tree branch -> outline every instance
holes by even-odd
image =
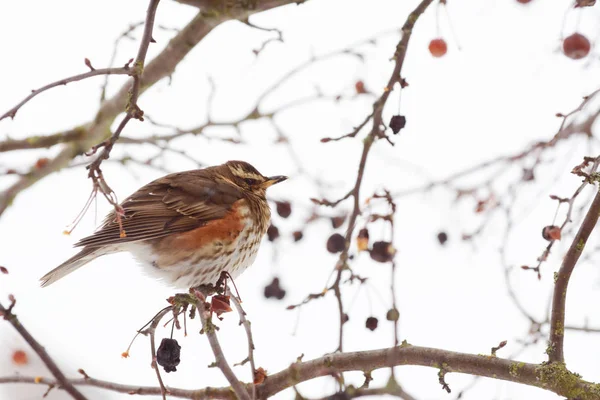
[[[14,298],[11,304],[7,310],[0,302],[0,316],[1,316],[12,325],[19,334],[37,354],[56,380],[54,384],[61,387],[72,396],[75,400],[86,400],[86,397],[81,394],[65,376],[44,348],[28,331],[20,322],[15,314],[11,313],[15,303]]]
[[[582,379],[559,363],[537,364],[519,362],[487,355],[475,355],[404,344],[397,347],[347,353],[336,353],[309,361],[293,363],[287,368],[275,374],[268,376],[263,384],[257,386],[258,398],[267,398],[302,382],[329,375],[334,372],[355,371],[372,371],[378,369],[404,365],[416,365],[438,369],[442,368],[448,373],[454,372],[498,379],[532,386],[551,391],[561,396],[583,400],[600,400],[600,386]],[[144,395],[156,395],[161,393],[159,388],[124,385],[89,378],[69,380],[72,385],[87,385],[125,393]],[[228,388],[209,388],[198,390],[188,390],[168,388],[170,396],[191,399],[235,399],[235,394]],[[16,376],[12,377],[0,378],[0,383],[34,383],[55,384],[56,382],[47,379]],[[432,380],[437,379],[432,374]]]
[[[566,298],[569,281],[576,264],[584,249],[586,243],[600,216],[600,190],[596,194],[579,230],[572,242],[570,247],[565,256],[562,264],[556,276],[553,294],[553,301],[552,306],[549,344],[548,349],[549,361],[564,363],[564,341]]]
[[[217,26],[226,21],[234,19],[247,19],[250,15],[281,6],[298,2],[293,0],[269,0],[260,2],[255,9],[236,9],[228,14],[199,12],[144,69],[141,79],[140,95],[162,79],[172,74],[177,66],[189,52]],[[84,153],[94,146],[111,136],[110,128],[116,117],[124,111],[126,107],[131,83],[126,83],[113,97],[103,102],[93,120],[81,126],[85,129],[85,134],[81,140],[70,142],[43,168],[36,169],[20,179],[0,194],[0,217],[17,195],[48,175],[67,167],[73,158]]]

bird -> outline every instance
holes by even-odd
[[[266,188],[286,180],[286,176],[264,176],[248,162],[234,160],[215,166],[170,174],[146,184],[122,202],[119,207],[108,214],[99,228],[91,235],[80,240],[74,247],[82,247],[81,251],[39,279],[42,287],[46,287],[99,257],[123,251],[130,252],[146,272],[178,288],[190,288],[214,284],[225,271],[234,279],[253,263],[256,257],[261,241],[269,226],[271,213],[266,198]]]

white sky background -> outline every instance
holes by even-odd
[[[568,112],[600,85],[597,49],[587,60],[574,62],[560,53],[560,38],[576,29],[595,41],[599,19],[598,7],[569,13],[561,31],[569,1],[535,1],[525,8],[514,1],[450,1],[449,10],[461,50],[452,36],[445,13],[440,13],[441,32],[449,44],[447,57],[432,59],[426,45],[436,35],[436,7],[432,6],[417,24],[410,44],[403,75],[411,85],[402,94],[402,112],[409,122],[392,147],[380,140],[370,153],[363,195],[384,186],[393,191],[411,188],[498,155],[515,152],[536,140],[548,140],[560,126],[556,112]],[[19,299],[15,313],[71,377],[81,367],[92,377],[131,384],[157,385],[146,337],[138,338],[128,360],[120,357],[135,332],[158,310],[175,290],[142,274],[128,254],[104,257],[47,289],[39,289],[38,278],[74,253],[71,244],[91,232],[110,206],[99,198],[97,222],[92,210],[70,237],[61,234],[86,202],[91,186],[84,168],[74,168],[53,175],[21,194],[0,220],[0,264],[10,269],[10,275],[0,277],[0,297],[12,293]],[[322,192],[305,176],[299,176],[285,146],[274,144],[276,135],[266,122],[250,122],[242,127],[243,146],[192,138],[175,143],[203,164],[216,164],[231,159],[246,159],[266,175],[287,174],[293,179],[272,189],[269,197],[293,202],[293,215],[287,221],[273,216],[283,235],[277,248],[265,241],[255,265],[236,281],[253,325],[257,364],[274,373],[286,367],[303,353],[308,360],[334,350],[337,344],[337,311],[332,294],[303,308],[299,314],[284,308],[323,288],[337,257],[325,252],[325,240],[332,231],[328,220],[310,225],[298,245],[289,238],[310,211],[309,197],[339,198],[352,186],[363,142],[358,138],[322,146],[318,139],[347,133],[369,113],[372,100],[366,97],[334,104],[322,101],[290,110],[278,118],[307,170],[333,186]],[[397,220],[398,282],[401,338],[414,344],[480,354],[506,339],[510,344],[498,354],[505,357],[520,348],[516,339],[526,336],[529,325],[507,297],[498,249],[504,227],[502,218],[495,218],[487,231],[473,243],[462,243],[459,236],[478,227],[482,217],[473,214],[474,202],[452,204],[453,194],[439,189],[429,194],[400,198]],[[223,121],[236,119],[252,108],[257,94],[285,72],[309,58],[401,26],[417,1],[312,0],[301,6],[289,6],[251,18],[255,24],[283,29],[285,43],[271,43],[258,59],[251,53],[270,35],[231,21],[215,30],[178,67],[171,82],[164,79],[139,100],[140,108],[157,121],[189,128],[205,121],[209,75],[218,87],[212,118]],[[96,68],[107,66],[115,38],[131,23],[144,19],[147,2],[87,2],[60,0],[51,2],[23,1],[0,4],[1,70],[0,113],[10,108],[35,87],[86,70],[83,60],[88,57]],[[585,155],[597,156],[582,139],[574,139],[553,154],[556,164],[536,172],[537,183],[525,189],[518,205],[522,218],[508,247],[508,262],[512,265],[532,264],[546,244],[539,231],[553,220],[555,205],[547,195],[570,196],[580,180],[568,173]],[[389,76],[397,34],[383,35],[376,46],[367,46],[365,65],[343,56],[314,66],[267,99],[265,110],[314,93],[316,85],[328,95],[352,95],[355,80],[364,79],[367,88],[379,94]],[[97,108],[102,77],[55,88],[22,107],[14,121],[0,121],[0,138],[50,133],[90,120]],[[346,288],[345,306],[352,304],[345,342],[347,351],[387,347],[393,344],[391,324],[384,319],[390,305],[389,268],[362,254],[352,263],[357,273],[370,277],[368,288]],[[214,359],[205,338],[196,335],[200,321],[194,320],[187,338],[175,333],[183,348],[178,373],[162,374],[168,386],[192,388],[227,385],[219,371],[205,367]],[[597,268],[591,263],[578,266],[570,284],[567,323],[600,326]],[[545,265],[541,282],[531,272],[516,270],[512,281],[528,311],[543,319],[553,275],[569,242],[565,239]],[[0,324],[0,375],[50,375],[8,324]],[[446,378],[454,392],[450,396],[439,387],[436,370],[409,366],[397,369],[400,383],[419,399],[452,399],[473,378],[452,374]],[[568,332],[565,342],[568,367],[591,381],[600,381],[598,336]],[[554,393],[483,378],[463,399],[557,399]],[[121,199],[162,173],[142,167],[131,167],[132,175],[109,163],[103,166],[107,180]],[[246,338],[233,312],[221,324],[219,336],[231,364],[246,357]],[[194,9],[165,0],[159,6],[156,24],[180,28],[196,13]],[[0,166],[12,165],[25,170],[39,157],[55,155],[55,150],[0,155]],[[0,399],[39,399],[45,387],[2,385]],[[336,385],[329,378],[298,386],[305,397],[333,394]],[[280,276],[287,295],[283,302],[264,300],[262,290],[275,274]],[[540,362],[546,359],[544,339],[517,357],[521,361]],[[19,347],[27,350],[33,363],[21,369],[10,364],[10,354]],[[124,42],[118,53],[117,66],[135,56],[138,42]],[[123,135],[134,136],[156,131],[150,124],[131,121]],[[149,58],[165,46],[172,32],[157,29]],[[120,399],[129,397],[95,389],[81,389],[93,399]],[[192,163],[172,155],[166,167],[174,171],[195,168]],[[365,330],[364,321],[370,314],[380,318],[379,330]],[[441,228],[450,234],[448,246],[441,248],[434,237]],[[386,110],[386,121],[396,112],[398,96],[394,92]],[[383,385],[389,373],[375,372],[373,385]],[[373,239],[389,239],[387,230],[371,229]],[[227,129],[210,131],[215,135],[232,138],[236,132]],[[235,368],[241,379],[249,380],[248,367]],[[56,389],[47,397],[52,400],[69,398]],[[112,92],[126,79],[113,76]],[[292,398],[294,393],[288,390],[278,398]],[[9,184],[11,179],[1,178],[0,189]],[[361,374],[348,375],[361,385]],[[117,144],[115,156],[127,150]],[[167,337],[170,327],[157,336]]]

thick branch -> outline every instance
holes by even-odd
[[[404,365],[417,365],[438,369],[443,368],[448,373],[456,372],[503,380],[537,387],[548,390],[568,398],[576,398],[580,400],[600,400],[600,385],[582,380],[579,376],[569,371],[561,364],[556,363],[539,365],[514,361],[486,355],[474,355],[418,346],[404,345],[397,347],[348,353],[336,353],[306,362],[296,362],[286,369],[267,377],[264,383],[257,387],[259,398],[267,398],[302,382],[329,375],[333,372],[356,371],[372,371],[378,369]],[[150,395],[160,394],[160,388],[144,387],[118,384],[89,378],[71,380],[70,383],[77,385],[87,385],[131,394]],[[208,388],[200,390],[188,390],[168,388],[170,396],[174,397],[194,399],[234,399],[235,397],[230,388]],[[34,383],[36,378],[20,377],[0,378],[0,383],[16,382]],[[42,379],[38,383],[53,384],[52,380]],[[432,381],[437,378],[432,373]]]
[[[568,284],[572,273],[578,260],[582,253],[590,235],[594,228],[600,216],[600,190],[596,195],[586,215],[580,228],[563,260],[563,262],[557,274],[553,295],[549,345],[548,349],[549,361],[564,363],[564,340],[566,299]]]

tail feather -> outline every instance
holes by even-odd
[[[80,252],[49,272],[40,279],[42,287],[46,287],[83,266],[98,257],[107,253],[103,248],[83,248]]]

